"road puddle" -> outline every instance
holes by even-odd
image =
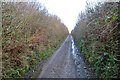
[[[77,76],[80,78],[90,78],[90,76],[86,67],[86,65],[82,57],[80,56],[82,56],[80,52],[79,53],[78,49],[75,44],[74,41],[73,37],[71,35],[72,45],[72,53],[74,61],[76,66],[77,72]]]

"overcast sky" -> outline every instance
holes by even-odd
[[[70,33],[71,31],[75,26],[77,19],[78,15],[80,12],[85,10],[86,2],[86,0],[44,0],[39,0],[40,4],[41,2],[43,6],[44,5],[47,9],[49,13],[57,15],[62,21],[66,26],[68,29]],[[87,0],[88,1],[96,1],[94,0]]]

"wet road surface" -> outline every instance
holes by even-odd
[[[74,43],[73,37],[70,35],[68,35],[68,36],[64,42],[62,44],[59,49],[54,52],[50,58],[49,56],[49,58],[43,66],[42,71],[38,78],[89,78],[89,76],[88,72],[86,68],[86,66],[77,48]]]

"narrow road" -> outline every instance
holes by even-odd
[[[62,44],[59,49],[55,51],[52,55],[46,62],[43,66],[42,71],[38,78],[76,78],[80,77],[79,73],[78,72],[80,72],[80,74],[82,74],[81,78],[84,78],[88,76],[84,73],[87,72],[83,69],[85,68],[80,68],[83,70],[81,70],[82,72],[79,71],[77,70],[76,61],[72,52],[76,52],[71,50],[73,50],[72,48],[73,46],[72,44],[73,40],[72,42],[72,37],[70,34]],[[78,58],[77,61],[79,61]],[[85,65],[84,63],[83,65]]]

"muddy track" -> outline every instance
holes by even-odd
[[[73,48],[73,42],[72,37],[70,34],[62,44],[59,49],[54,52],[50,58],[49,56],[49,58],[45,63],[43,66],[41,73],[38,78],[86,78],[88,77],[87,73],[88,72],[84,69],[85,65],[82,61],[78,64],[76,64],[76,61],[80,62],[79,61],[79,59],[76,59],[74,54],[76,53],[72,53],[75,52],[75,50],[73,51],[72,46]],[[80,67],[78,71],[78,66],[79,66],[82,65],[81,68]]]

